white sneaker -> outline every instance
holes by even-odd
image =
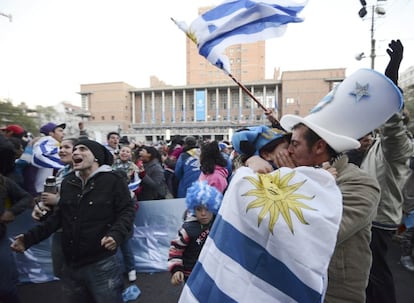
[[[136,281],[137,277],[136,276],[136,270],[130,270],[132,271],[128,272],[128,278],[130,282],[132,282]]]

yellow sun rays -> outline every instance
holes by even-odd
[[[293,224],[291,214],[293,212],[302,224],[308,224],[303,216],[302,209],[315,210],[297,199],[313,200],[314,196],[310,197],[301,194],[295,193],[305,182],[305,180],[300,182],[289,185],[289,181],[294,177],[295,173],[294,171],[291,172],[282,177],[280,175],[280,170],[273,174],[258,174],[258,180],[252,177],[246,177],[247,180],[253,184],[255,188],[243,194],[243,196],[254,196],[258,198],[247,205],[246,212],[253,208],[261,208],[258,218],[258,227],[260,225],[267,214],[269,214],[269,219],[268,230],[273,234],[274,227],[281,215],[289,227],[290,231],[294,233]]]

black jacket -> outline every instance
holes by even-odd
[[[7,208],[10,211],[16,216],[18,215],[28,208],[31,207],[32,199],[31,195],[25,191],[16,183],[12,180],[4,176],[0,175],[0,216],[4,213]],[[6,233],[6,222],[0,222],[0,240]],[[5,204],[10,203],[10,206]]]
[[[106,171],[101,167],[82,187],[82,180],[76,176],[74,171],[65,177],[61,184],[59,207],[44,223],[32,229],[24,235],[24,239],[26,248],[43,240],[50,236],[53,232],[62,227],[63,231],[62,240],[62,246],[66,261],[69,266],[77,267],[93,263],[113,255],[117,251],[110,251],[101,246],[101,239],[105,236],[112,236],[119,246],[126,239],[132,230],[135,213],[126,181],[117,173],[110,171]]]

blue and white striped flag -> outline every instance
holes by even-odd
[[[183,303],[202,302],[284,302],[322,302],[327,288],[327,269],[336,244],[337,235],[342,214],[342,196],[333,177],[326,170],[309,167],[281,168],[269,174],[255,174],[250,168],[242,167],[237,170],[226,192],[218,215],[197,262],[184,288],[179,301]]]
[[[203,14],[192,22],[190,26],[183,22],[178,22],[173,20],[197,46],[200,54],[213,64],[231,75],[229,60],[224,54],[225,48],[231,45],[245,43],[249,43],[274,37],[282,36],[286,29],[287,23],[300,22],[304,20],[297,16],[307,3],[307,0],[305,0],[300,3],[290,0],[226,0],[221,4]]]
[[[62,163],[58,154],[59,150],[59,142],[49,136],[46,136],[39,139],[34,145],[33,149],[33,153],[32,164],[39,168],[47,168],[60,169],[64,167],[64,164]]]
[[[141,180],[137,173],[135,172],[134,171],[133,177],[128,185],[128,187],[130,191],[133,191],[137,190],[141,182]]]

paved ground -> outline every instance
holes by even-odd
[[[138,274],[138,278],[135,284],[141,289],[141,294],[137,300],[128,302],[149,303],[166,303],[177,302],[180,292],[180,288],[172,286],[169,281],[170,277],[169,273],[165,272],[149,274],[144,273]],[[398,303],[412,303],[414,296],[414,272],[410,272],[404,269],[399,263],[399,247],[395,243],[391,248],[389,257],[394,275],[397,291],[397,295]],[[22,303],[53,303],[57,302],[62,303],[66,303],[60,292],[60,286],[58,281],[39,284],[26,284],[19,287]],[[124,284],[127,288],[128,283]]]

